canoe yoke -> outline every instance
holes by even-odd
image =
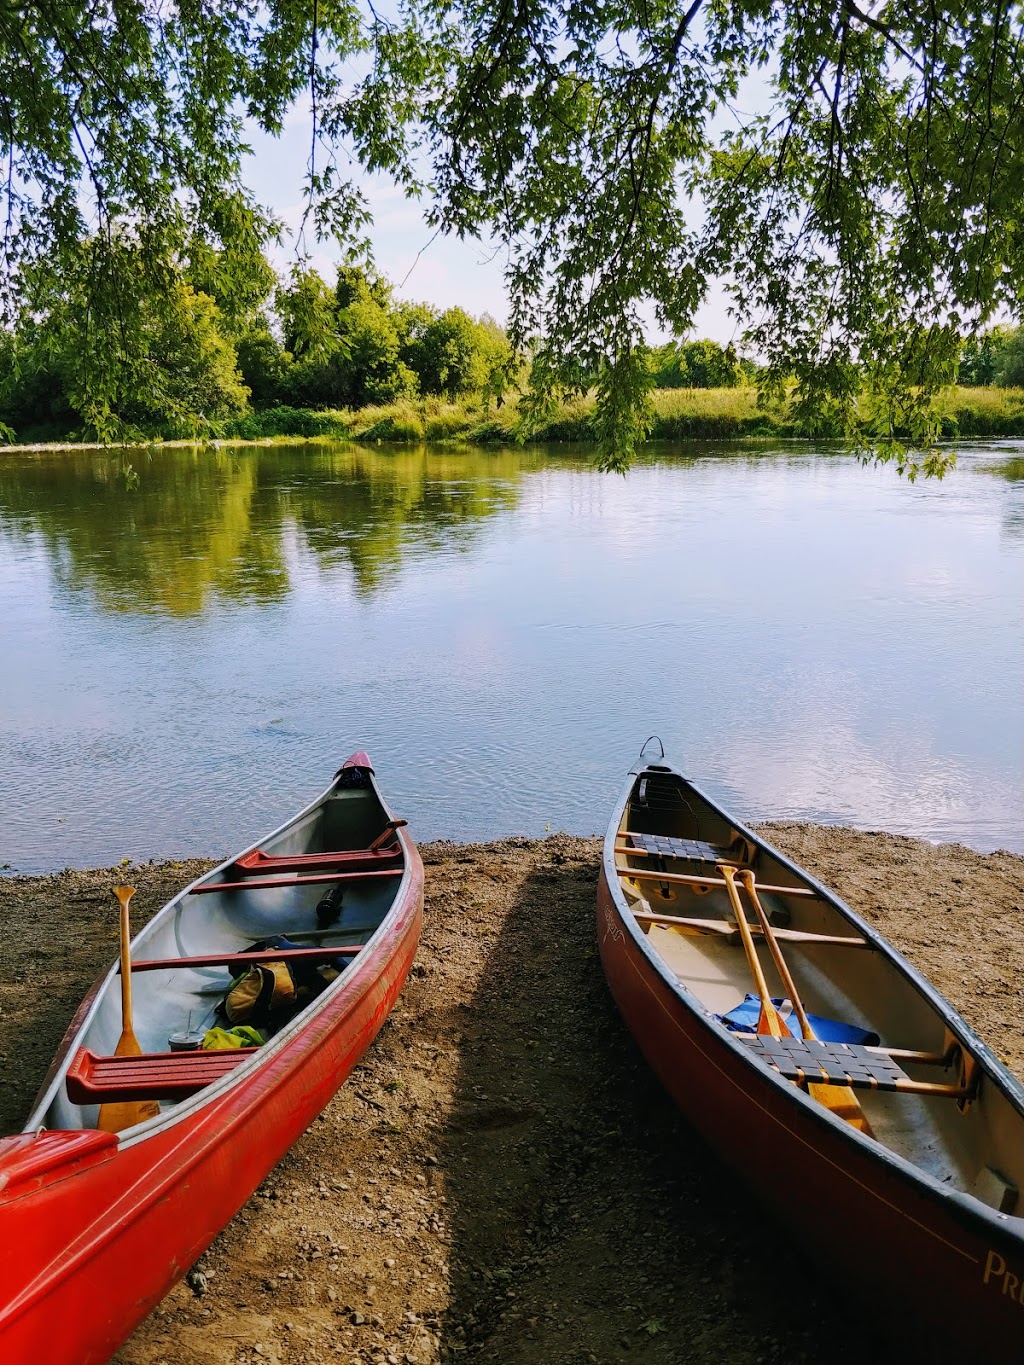
[[[83,1047],[75,1054],[66,1076],[66,1087],[69,1100],[78,1105],[133,1102],[143,1100],[180,1100],[192,1095],[227,1074],[260,1048],[247,1048],[219,1051],[179,1052],[116,1056],[98,1056]]]
[[[192,887],[189,894],[193,895],[223,891],[246,891],[265,888],[283,888],[314,884],[332,884],[350,881],[357,882],[368,882],[376,879],[402,877],[405,871],[401,866],[392,869],[359,871],[353,870],[294,876],[255,878],[249,880],[223,881],[202,884]]]
[[[961,1072],[960,1083],[955,1085],[916,1081],[906,1074],[895,1059],[896,1049],[889,1055],[882,1049],[790,1037],[775,1038],[765,1035],[736,1032],[732,1034],[777,1072],[803,1089],[808,1084],[833,1085],[861,1089],[949,1097],[965,1103],[976,1095],[980,1072],[967,1058]],[[919,1060],[938,1060],[921,1056]]]
[[[264,963],[295,959],[312,963],[329,962],[336,958],[354,956],[366,945],[349,945],[345,946],[297,948],[281,948],[235,953],[217,953],[186,957],[174,957],[166,959],[145,959],[133,961],[131,965],[132,972],[184,968],[194,968],[224,966],[232,969]]]

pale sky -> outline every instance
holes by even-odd
[[[360,176],[375,219],[369,231],[378,268],[393,282],[400,297],[445,308],[457,305],[475,317],[486,311],[503,324],[507,321],[508,303],[503,277],[505,253],[498,245],[435,235],[425,222],[424,205],[408,199],[385,178]],[[248,138],[252,151],[244,177],[260,203],[267,205],[295,232],[303,215],[301,187],[309,153],[310,120],[308,112],[298,109],[292,112],[279,139],[250,128]],[[739,337],[735,322],[727,314],[723,291],[716,289],[698,315],[694,335],[726,343]],[[315,267],[330,281],[341,253],[330,243],[317,244],[311,234],[308,246]],[[286,270],[294,259],[294,242],[270,257],[278,270]],[[649,337],[653,341],[661,339],[652,319]]]

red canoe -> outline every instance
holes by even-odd
[[[598,896],[598,935],[605,972],[621,1013],[648,1060],[687,1117],[769,1208],[831,1272],[859,1319],[903,1340],[911,1360],[1023,1360],[1024,1345],[1024,1090],[944,999],[877,933],[827,889],[733,818],[663,761],[633,770],[613,816],[604,849]],[[761,973],[771,1006],[763,1009],[754,971]]]
[[[338,1089],[379,1030],[406,979],[416,950],[422,917],[423,873],[418,851],[379,793],[368,756],[357,752],[319,799],[243,855],[226,862],[172,899],[132,942],[133,1022],[144,1056],[113,1056],[122,1025],[119,968],[114,965],[82,1003],[21,1136],[0,1140],[0,1360],[6,1365],[85,1365],[108,1360],[139,1322],[183,1275]],[[231,980],[254,962],[323,967],[327,958],[341,973],[260,1047],[231,1052],[170,1052],[168,1039],[188,1027],[200,1032],[221,1022],[213,1015]],[[159,1100],[157,1115],[115,1134],[97,1130],[99,1104]],[[272,935],[283,935],[301,946],[246,954],[246,949]],[[317,904],[336,887],[332,906],[318,918]]]

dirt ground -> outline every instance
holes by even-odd
[[[685,1125],[647,1069],[615,1011],[601,973],[593,926],[599,841],[558,835],[539,842],[513,838],[482,846],[425,845],[426,909],[422,951],[398,1006],[352,1078],[190,1273],[116,1356],[119,1365],[360,1362],[394,1365],[492,1361],[507,1365],[757,1365],[761,1362],[844,1365],[885,1358],[869,1320],[855,1327],[831,1288],[747,1199],[739,1183]],[[924,971],[1022,1077],[1024,1073],[1024,859],[884,835],[793,824],[765,827],[769,838],[843,895]],[[192,862],[0,880],[3,959],[0,965],[0,1132],[16,1131],[79,998],[115,952],[116,907],[108,887],[125,878],[140,888],[133,906],[136,925],[209,863]]]

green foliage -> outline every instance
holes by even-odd
[[[1024,41],[1019,7],[1002,0],[925,7],[903,0],[868,9],[852,0],[837,9],[736,0],[731,4],[557,5],[550,0],[495,6],[487,0],[415,0],[392,11],[273,0],[259,7],[56,2],[12,9],[0,26],[3,306],[6,326],[37,328],[38,364],[92,429],[109,436],[126,420],[128,385],[145,383],[143,337],[191,336],[194,350],[204,325],[172,280],[182,270],[196,298],[216,299],[222,334],[232,340],[251,331],[263,301],[260,249],[276,228],[242,187],[243,113],[273,133],[300,96],[313,110],[304,230],[338,239],[354,261],[365,256],[366,205],[338,162],[337,148],[414,194],[431,184],[430,222],[440,231],[497,238],[508,251],[512,352],[534,356],[528,421],[551,403],[598,385],[595,419],[608,465],[622,465],[650,416],[642,320],[652,306],[661,327],[685,335],[713,279],[723,279],[751,350],[766,362],[757,382],[767,399],[789,392],[805,429],[819,422],[877,443],[927,443],[938,429],[938,395],[955,377],[963,337],[980,336],[1001,308],[1015,316],[1024,297],[1024,257],[1019,248],[1024,119],[1019,93]],[[299,368],[293,390],[325,396],[346,392],[344,341],[356,333],[376,353],[373,391],[402,390],[401,363],[419,372],[426,391],[454,395],[481,388],[500,398],[512,381],[505,361],[486,371],[461,318],[401,331],[397,363],[390,334],[366,318],[344,334],[336,314],[364,301],[342,291],[327,300],[302,266],[283,300],[284,347]],[[182,421],[190,385],[204,422],[213,390],[194,375],[178,393],[161,378],[160,406]],[[770,85],[760,113],[744,116],[736,96],[751,77]],[[986,373],[983,361],[968,377],[1009,381],[1017,369]],[[391,305],[370,283],[371,301],[390,316]],[[226,372],[214,386],[230,407]]]
[[[996,383],[1002,360],[1008,342],[1014,330],[1004,326],[997,326],[977,336],[967,337],[960,358],[957,377],[960,384],[974,386],[985,386]]]
[[[654,350],[651,355],[653,379],[656,388],[707,388],[734,387],[744,382],[746,376],[732,347],[724,348],[709,339],[685,343],[671,342]]]
[[[503,331],[489,317],[477,322],[460,308],[451,308],[433,317],[416,329],[407,349],[409,363],[419,376],[422,391],[426,394],[442,395],[453,401],[461,395],[487,390],[490,395],[503,397],[512,380],[509,376],[513,361],[513,353]]]
[[[144,288],[127,296],[97,296],[91,286],[92,274],[104,271],[113,256],[117,271],[127,277],[134,267],[141,277],[148,268],[143,252],[130,237],[123,241],[87,241],[61,282],[41,277],[32,308],[24,311],[9,346],[2,401],[15,426],[81,423],[85,433],[107,441],[126,432],[159,432],[171,435],[196,435],[247,406],[248,393],[236,369],[234,348],[224,335],[215,300],[194,288],[181,272],[165,271],[158,303]]]
[[[1018,328],[1008,334],[998,356],[993,382],[1002,387],[1024,387],[1024,329]]]

